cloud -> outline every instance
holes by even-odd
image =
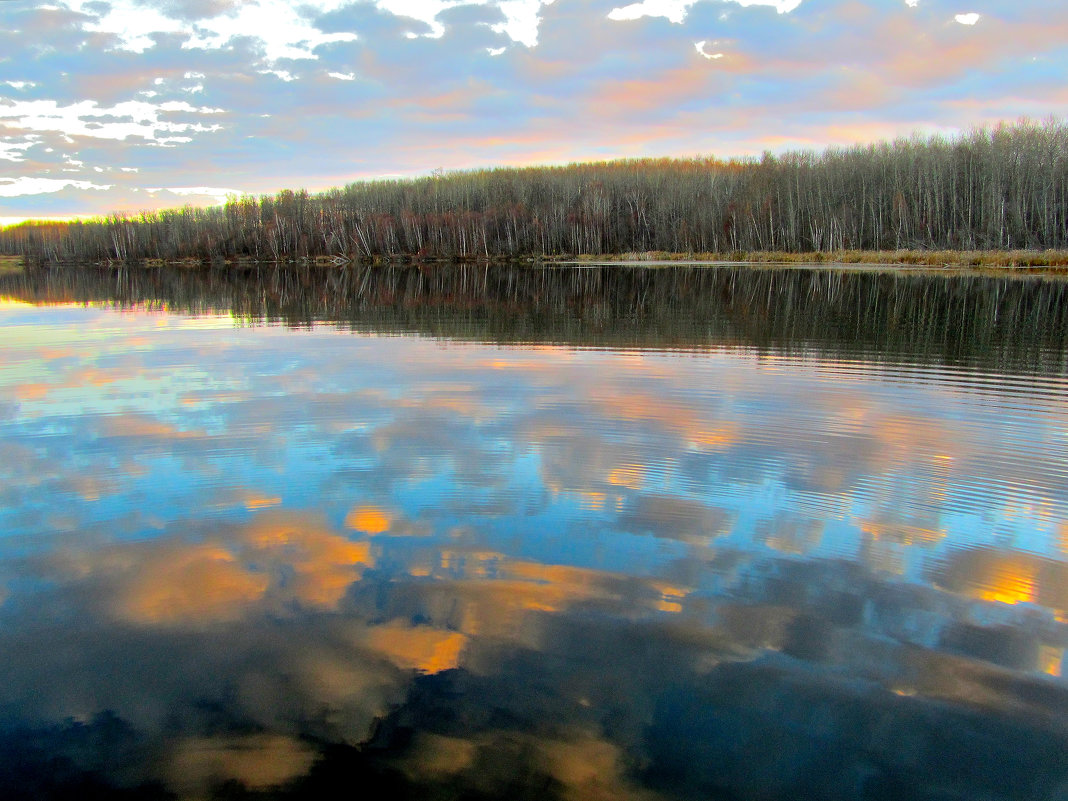
[[[196,623],[237,619],[255,602],[263,597],[269,582],[266,576],[253,574],[237,563],[234,555],[224,548],[212,544],[171,549],[155,547],[136,561],[134,571],[118,578],[116,596],[113,601],[115,615],[134,622],[161,624],[180,622]]]
[[[642,0],[642,2],[614,9],[607,15],[609,19],[618,21],[625,20],[635,20],[646,16],[663,17],[674,23],[680,23],[684,20],[689,7],[693,3],[686,0]]]
[[[102,185],[87,181],[41,178],[23,176],[15,179],[0,179],[0,197],[16,197],[26,195],[42,194],[58,192],[66,188],[104,190],[112,189],[112,185]]]
[[[712,508],[692,499],[652,494],[643,494],[638,496],[620,518],[620,526],[625,529],[652,533],[656,536],[695,542],[703,544],[727,532],[732,522],[730,514],[721,509]]]
[[[279,786],[307,773],[316,759],[316,751],[307,743],[291,737],[269,734],[253,734],[241,736],[187,737],[169,746],[164,773],[166,785],[183,797],[204,797],[214,788],[228,781],[237,782],[251,790],[262,790]]]
[[[435,673],[458,667],[467,637],[459,632],[437,629],[426,626],[412,626],[402,621],[393,621],[386,624],[372,627],[367,634],[366,644],[373,650],[384,655],[392,662],[402,669],[419,671],[425,673]]]
[[[335,608],[374,559],[368,543],[351,540],[336,533],[317,515],[278,510],[257,511],[247,525],[235,529],[231,527],[198,541],[175,538],[64,553],[50,560],[51,572],[67,581],[76,580],[94,601],[97,612],[107,618],[145,626],[208,627],[293,608]]]
[[[308,22],[304,10],[330,11],[341,4],[332,0],[323,0],[300,7],[277,0],[255,0],[251,3],[170,3],[161,9],[146,7],[132,0],[113,0],[103,6],[81,0],[67,0],[67,8],[94,18],[84,26],[84,30],[114,35],[117,48],[140,54],[156,45],[156,36],[162,34],[185,34],[184,48],[212,50],[222,48],[236,38],[250,37],[259,41],[268,60],[291,59],[316,59],[315,48],[325,43],[354,40],[357,35],[350,33],[324,34]]]
[[[977,600],[1013,605],[1020,604],[1037,604],[1051,609],[1061,616],[1068,612],[1068,563],[1024,552],[991,548],[975,548],[956,551],[933,571],[933,578],[939,585]]]
[[[88,101],[62,106],[54,101],[38,100],[19,100],[0,105],[0,123],[10,128],[35,132],[57,132],[68,138],[79,137],[123,140],[134,137],[161,144],[190,141],[188,137],[176,136],[176,134],[212,132],[220,129],[220,125],[189,121],[180,122],[172,121],[167,117],[191,114],[201,116],[218,114],[221,110],[207,107],[195,107],[184,101],[167,101],[155,104],[143,101],[126,101],[110,107],[100,107],[96,102]]]

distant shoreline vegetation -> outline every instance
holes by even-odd
[[[187,261],[225,263],[294,262],[333,263],[403,261],[657,261],[902,264],[956,267],[1068,267],[1068,125],[1053,118],[977,129],[956,138],[916,137],[868,145],[724,161],[712,158],[627,160],[542,167],[472,170],[419,179],[362,182],[317,194],[286,189],[274,195],[234,197],[221,207],[175,209],[61,223],[29,221],[0,230],[0,253],[32,263],[117,262],[170,263]]]

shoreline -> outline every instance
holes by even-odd
[[[441,266],[521,264],[533,267],[733,267],[820,269],[841,269],[861,271],[916,272],[943,274],[1007,274],[1068,276],[1068,251],[1058,250],[1031,251],[1027,250],[999,251],[896,250],[892,251],[836,251],[793,253],[778,251],[764,251],[720,253],[674,253],[658,251],[609,254],[570,254],[474,257],[421,257],[408,254],[365,256],[324,256],[275,259],[194,257],[170,260],[158,259],[86,261],[46,261],[14,255],[0,255],[0,274],[19,272],[26,268],[57,268],[86,266],[148,268],[168,267],[253,269],[267,266],[328,267],[405,265],[429,268]]]

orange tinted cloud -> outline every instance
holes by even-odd
[[[114,601],[114,609],[119,618],[142,623],[173,623],[188,620],[225,620],[237,618],[254,602],[263,597],[269,585],[268,576],[253,573],[238,563],[232,553],[218,546],[205,544],[181,548],[169,547],[154,549],[143,559],[125,582],[121,584]]]
[[[103,606],[110,615],[129,622],[170,625],[200,625],[232,620],[257,612],[277,612],[297,605],[324,608],[336,607],[351,586],[374,561],[369,543],[352,540],[332,530],[320,516],[274,510],[258,514],[246,526],[222,531],[206,541],[190,543],[175,539],[130,543],[86,553],[66,553],[51,560],[55,567],[67,576],[92,583],[105,599]]]
[[[318,754],[313,748],[297,739],[274,734],[245,735],[185,738],[172,745],[166,760],[166,782],[170,789],[186,797],[207,797],[211,789],[229,780],[236,781],[252,790],[263,790],[280,785],[308,772]]]
[[[1068,610],[1068,563],[1024,552],[985,548],[958,552],[941,567],[935,578],[938,584],[949,590],[980,600],[1009,604],[1030,603],[1041,605],[1058,612],[1062,617]]]
[[[51,385],[43,383],[29,383],[17,385],[14,389],[14,395],[17,400],[22,401],[33,401],[40,400],[46,397],[52,388]]]
[[[388,531],[392,524],[392,516],[385,510],[380,507],[368,505],[361,505],[353,507],[345,518],[345,527],[368,534],[379,534]]]
[[[598,570],[509,559],[505,554],[476,550],[448,550],[441,553],[440,567],[416,569],[426,579],[413,584],[405,604],[397,609],[404,616],[418,616],[430,620],[434,626],[470,636],[519,636],[533,613],[556,613],[580,602],[617,600],[619,596],[613,585],[619,577]]]
[[[437,629],[426,626],[412,626],[396,621],[385,625],[373,627],[368,632],[366,642],[368,646],[384,655],[399,667],[427,673],[434,673],[457,667],[460,663],[460,657],[468,638],[459,632]]]
[[[131,414],[105,415],[100,424],[100,432],[102,436],[113,437],[125,437],[171,439],[185,439],[200,436],[197,432],[180,429],[172,424],[144,415]]]
[[[252,547],[255,559],[265,559],[268,565],[292,571],[292,579],[284,584],[276,584],[274,591],[281,601],[290,598],[311,606],[334,606],[341,600],[350,585],[360,577],[363,568],[373,564],[370,543],[355,542],[333,532],[320,516],[292,512],[272,511],[257,516],[242,532],[240,539]]]
[[[696,96],[717,94],[716,89],[724,74],[748,74],[757,69],[757,63],[744,53],[727,53],[724,57],[713,62],[698,58],[686,65],[638,79],[617,80],[603,82],[588,101],[594,108],[615,114],[651,111],[680,104]]]
[[[261,509],[279,505],[282,500],[280,496],[268,496],[250,492],[249,494],[245,496],[244,504],[247,509],[252,510]]]

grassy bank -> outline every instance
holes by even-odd
[[[326,256],[284,259],[222,258],[144,259],[132,261],[107,260],[97,261],[66,260],[50,263],[54,266],[76,267],[91,264],[99,266],[138,266],[144,268],[212,266],[216,268],[248,269],[264,265],[287,265],[325,268],[357,265],[368,266],[407,264],[428,268],[452,264],[503,265],[601,265],[624,264],[656,266],[679,265],[711,266],[722,265],[761,265],[834,266],[923,268],[938,271],[1017,270],[1055,274],[1068,274],[1068,250],[969,250],[843,250],[794,253],[781,251],[680,252],[652,251],[611,254],[562,254],[515,257],[492,256],[488,258],[475,256],[430,257],[399,254],[358,257]],[[24,262],[21,257],[0,255],[0,274],[22,271]]]
[[[923,250],[837,250],[797,253],[778,251],[737,251],[718,253],[677,253],[654,251],[648,252],[547,258],[546,261],[570,261],[586,263],[623,262],[686,262],[709,263],[799,264],[836,264],[921,266],[939,268],[1050,268],[1054,271],[1068,270],[1068,250],[1028,250],[987,251]]]

